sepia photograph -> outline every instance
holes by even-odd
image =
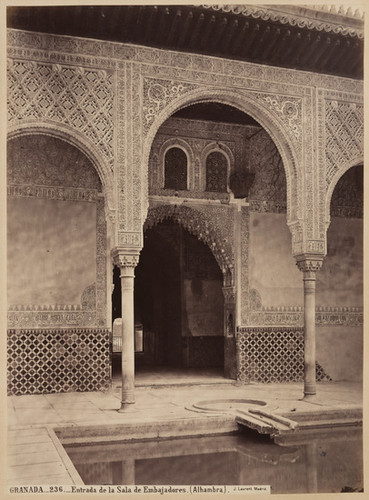
[[[364,23],[365,3],[244,3],[232,4],[88,2],[19,2],[6,1],[4,29],[4,117],[4,232],[4,328],[7,332],[4,361],[4,460],[2,494],[10,499],[59,495],[147,497],[151,495],[208,498],[307,494],[367,493],[364,489],[363,388],[364,377]]]

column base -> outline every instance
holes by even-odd
[[[304,393],[304,395],[302,399],[304,401],[312,401],[316,399],[316,393]]]
[[[123,413],[128,409],[130,405],[135,404],[135,401],[131,400],[133,401],[127,401],[121,402],[121,407],[116,411],[119,413]]]

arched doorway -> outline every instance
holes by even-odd
[[[223,275],[212,252],[207,245],[192,234],[172,218],[168,218],[144,230],[144,245],[135,274],[135,318],[136,330],[141,327],[143,331],[143,351],[135,353],[135,362],[136,372],[149,369],[184,370],[206,371],[219,374],[223,374],[224,358],[224,320]],[[115,374],[120,370],[114,363],[113,367]],[[116,279],[116,290],[119,290],[119,283]],[[116,304],[120,303],[117,297]],[[119,291],[114,294],[119,296]]]

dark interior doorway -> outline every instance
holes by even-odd
[[[209,369],[223,373],[224,359],[224,327],[223,312],[224,306],[222,290],[223,277],[219,267],[209,247],[172,220],[168,219],[145,231],[144,240],[144,247],[141,252],[139,263],[135,271],[135,325],[142,325],[144,334],[144,352],[136,353],[135,360],[136,371],[149,368],[190,369]],[[113,320],[121,315],[119,269],[114,274],[113,311]]]

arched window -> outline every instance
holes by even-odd
[[[227,192],[227,159],[223,153],[215,151],[209,154],[206,159],[206,191],[221,192]]]
[[[187,190],[187,158],[186,154],[181,148],[173,147],[166,152],[165,157],[165,181],[164,188],[168,189],[183,190]]]

